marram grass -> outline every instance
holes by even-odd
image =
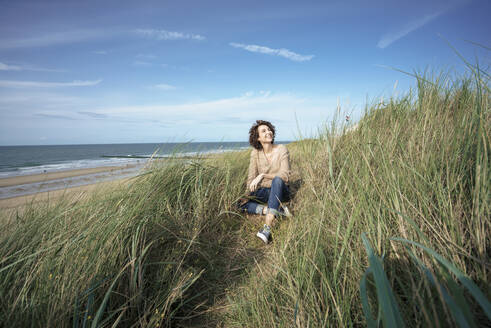
[[[444,75],[434,78],[418,76],[418,88],[409,94],[367,107],[365,115],[355,127],[340,124],[320,130],[318,138],[298,141],[289,145],[293,170],[292,184],[295,194],[289,205],[294,213],[293,218],[279,221],[274,228],[274,244],[265,247],[254,235],[261,220],[237,212],[232,205],[244,192],[249,152],[245,151],[192,160],[176,159],[165,165],[156,165],[124,187],[96,191],[89,200],[63,200],[29,206],[9,219],[0,233],[0,325],[16,327],[321,327],[345,327],[375,325],[417,327],[480,326],[489,325],[490,269],[489,152],[491,124],[489,87],[485,75],[452,80]]]

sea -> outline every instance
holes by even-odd
[[[122,168],[116,172],[110,171],[68,178],[11,186],[0,186],[0,199],[8,198],[77,186],[85,185],[103,181],[108,181],[138,175],[151,158],[163,158],[173,156],[188,156],[201,155],[246,149],[250,147],[248,142],[190,142],[188,143],[167,143],[109,144],[65,145],[30,146],[0,146],[0,179],[14,177],[37,174],[59,172],[80,169],[94,168],[108,166],[117,166]]]

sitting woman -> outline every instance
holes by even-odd
[[[288,208],[279,206],[283,202],[289,199],[289,190],[287,185],[290,173],[290,165],[288,149],[283,145],[274,145],[275,132],[275,128],[269,121],[257,120],[250,129],[249,134],[249,142],[253,148],[250,157],[250,163],[248,173],[247,188],[250,192],[250,200],[240,207],[249,213],[265,215],[265,223],[263,228],[258,231],[257,236],[267,243],[271,240],[271,227],[275,217],[281,215],[289,215]]]

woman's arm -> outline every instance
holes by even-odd
[[[258,176],[259,172],[258,173],[257,158],[257,152],[254,148],[251,152],[250,157],[250,162],[248,172],[247,184],[246,189],[249,190],[250,185],[253,180]]]

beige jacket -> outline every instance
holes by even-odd
[[[263,150],[258,150],[254,148],[251,152],[249,170],[248,169],[247,190],[252,182],[260,173],[269,174],[280,177],[285,183],[288,183],[290,175],[290,165],[289,152],[285,145],[278,145],[274,152],[273,156],[271,159],[271,164],[269,163]],[[272,179],[264,177],[260,183],[259,187],[271,188]]]

